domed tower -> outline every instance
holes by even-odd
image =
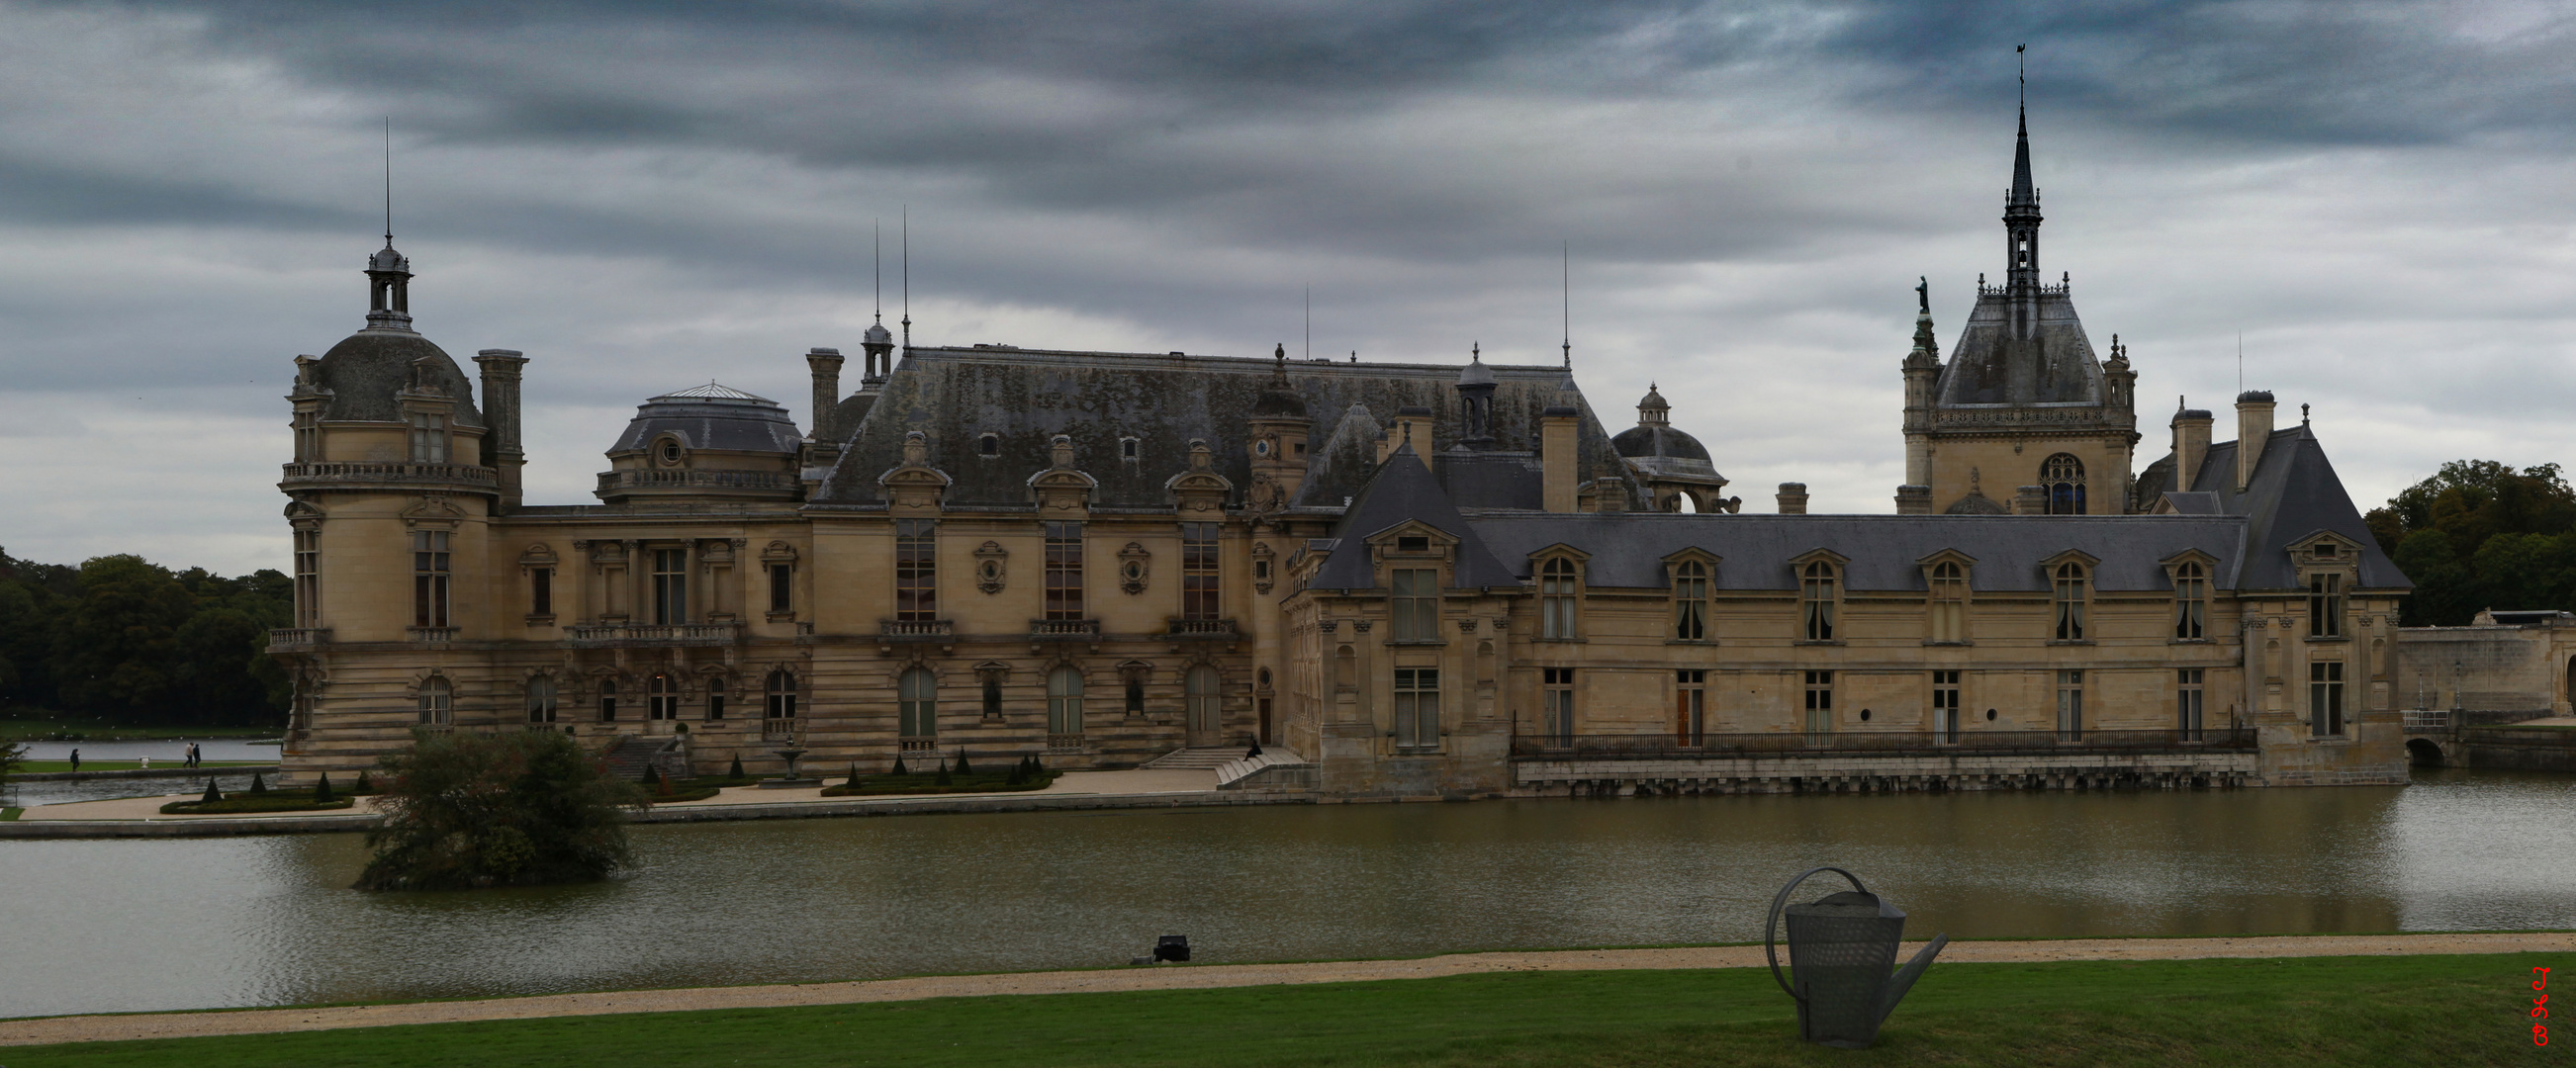
[[[798,428],[778,402],[712,382],[647,399],[607,454],[613,469],[599,474],[596,495],[613,506],[662,499],[793,502],[802,495],[796,465],[803,442]]]
[[[1246,423],[1250,441],[1252,484],[1246,500],[1256,512],[1268,513],[1286,507],[1297,495],[1308,467],[1307,453],[1310,424],[1307,406],[1288,380],[1283,343],[1275,348],[1273,372],[1248,412]]]
[[[1649,391],[1638,403],[1639,423],[1611,439],[1614,448],[1647,491],[1654,511],[1681,512],[1681,500],[1688,498],[1694,512],[1733,511],[1732,503],[1717,497],[1729,480],[1715,470],[1706,449],[1695,438],[1669,425],[1670,405],[1652,383]]]

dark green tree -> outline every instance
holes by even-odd
[[[2576,575],[2570,561],[2576,550],[2576,495],[2555,463],[2517,469],[2496,461],[2464,460],[2445,463],[2436,474],[2406,489],[2365,518],[2376,540],[2417,587],[2402,610],[2405,625],[2462,625],[2483,608],[2576,610]]]
[[[390,781],[381,802],[386,817],[367,837],[376,851],[355,885],[361,889],[452,889],[498,885],[587,881],[605,877],[631,862],[624,826],[626,812],[647,802],[637,785],[620,780],[566,736],[555,732],[513,732],[489,735],[461,732],[416,732],[411,748],[382,759]]]

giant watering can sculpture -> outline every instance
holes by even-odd
[[[1819,867],[1803,873],[1778,892],[1766,924],[1766,954],[1776,980],[1796,1000],[1801,1039],[1839,1048],[1862,1049],[1872,1044],[1882,1023],[1947,943],[1946,934],[1936,935],[1932,942],[1891,976],[1906,915],[1866,889],[1857,878],[1839,868]],[[1854,888],[1806,904],[1786,905],[1790,893],[1805,879],[1827,870],[1842,875]],[[1785,912],[1791,964],[1789,974],[1783,977],[1773,937]]]

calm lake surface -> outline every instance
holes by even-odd
[[[2410,787],[2223,791],[1573,800],[837,819],[636,828],[640,869],[626,879],[586,886],[441,894],[348,891],[366,853],[358,835],[122,841],[0,841],[0,1016],[834,979],[1120,964],[1166,933],[1188,934],[1201,962],[1409,955],[1467,949],[1758,940],[1769,898],[1795,871],[1828,862],[1850,868],[1910,913],[1913,934],[2063,936],[2576,927],[2576,853],[2565,842],[2576,780],[2531,773],[2434,771]]]

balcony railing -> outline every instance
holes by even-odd
[[[2446,710],[2408,710],[2403,712],[2403,732],[2410,734],[2445,733],[2450,730],[2450,713]]]
[[[1032,621],[1030,625],[1030,636],[1034,639],[1097,639],[1100,633],[1100,625],[1098,619],[1082,619],[1078,620],[1044,620]]]
[[[716,645],[735,642],[741,634],[741,623],[703,623],[699,624],[618,624],[574,625],[565,628],[568,640],[577,645],[596,645],[616,643],[659,645]]]
[[[934,737],[905,737],[899,739],[900,751],[904,753],[932,753],[938,749],[938,740]]]
[[[924,639],[947,638],[953,636],[953,622],[948,620],[906,621],[888,620],[881,623],[881,637],[893,639]]]
[[[801,486],[794,472],[714,470],[621,469],[598,473],[597,489],[603,492],[621,490],[677,490],[710,489],[779,491],[794,491]]]
[[[1824,755],[1875,753],[1922,755],[1982,755],[2062,753],[2173,753],[2253,750],[2257,744],[2254,728],[2217,728],[2201,730],[1961,731],[1955,734],[1929,731],[1851,731],[1705,734],[1698,745],[1689,745],[1672,733],[1519,737],[1513,742],[1516,757],[1630,759]]]
[[[773,741],[792,740],[797,734],[798,719],[792,717],[768,717],[761,720],[761,735],[764,741]]]
[[[445,642],[452,641],[457,637],[458,627],[406,627],[406,633],[408,640],[416,642]]]
[[[496,469],[476,465],[397,462],[308,462],[283,465],[283,481],[286,485],[459,483],[480,487],[497,487]]]
[[[332,628],[274,628],[269,631],[270,651],[313,648],[329,643],[332,638]]]
[[[1172,637],[1232,640],[1238,636],[1236,622],[1232,619],[1174,619],[1169,621],[1168,635]]]
[[[1085,734],[1051,734],[1047,735],[1047,747],[1049,751],[1062,753],[1081,752],[1085,746]]]

